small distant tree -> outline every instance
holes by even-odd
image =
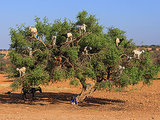
[[[29,30],[29,26],[19,25],[16,29],[12,28],[10,29],[11,41],[10,50],[11,48],[10,57],[11,63],[14,65],[13,74],[17,79],[12,85],[15,88],[27,85],[36,86],[41,84],[45,84],[63,79],[73,79],[72,84],[79,84],[74,80],[79,80],[83,88],[81,94],[77,98],[79,102],[83,101],[85,98],[87,96],[93,92],[98,89],[107,89],[109,90],[113,88],[118,87],[122,88],[131,85],[137,84],[141,81],[148,84],[152,78],[156,75],[158,71],[158,67],[154,65],[151,58],[151,54],[146,51],[142,54],[140,59],[135,59],[132,52],[136,47],[131,38],[129,41],[126,36],[126,32],[114,27],[109,28],[107,33],[103,33],[103,27],[98,23],[98,19],[94,15],[90,15],[85,11],[83,11],[78,13],[76,22],[72,22],[66,18],[63,21],[59,19],[55,20],[53,23],[49,23],[46,17],[41,21],[41,19],[37,17],[35,19],[35,27],[37,28],[38,32],[37,38],[33,38]],[[80,34],[76,27],[77,25],[81,25],[86,23],[87,27],[87,33]],[[20,78],[15,68],[26,67],[27,71],[25,75]],[[66,38],[62,35],[69,32],[73,33],[73,41],[66,42]],[[115,42],[116,38],[124,39],[120,45],[121,46],[116,47]],[[88,54],[81,54],[85,51],[82,50],[87,46],[92,48]],[[52,35],[57,36],[56,45],[52,45]],[[119,65],[126,67],[120,75],[118,71]],[[92,84],[88,84],[88,80],[92,80]],[[61,60],[55,59],[59,57],[61,58]],[[133,59],[129,59],[130,56]],[[29,53],[32,52],[32,55]]]
[[[0,73],[1,73],[5,70],[6,64],[7,63],[5,63],[3,58],[0,58]]]

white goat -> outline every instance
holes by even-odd
[[[37,30],[37,28],[34,28],[30,26],[29,29],[32,35],[32,36],[36,38]]]
[[[144,50],[140,51],[141,50],[133,50],[134,56],[135,59],[137,54],[138,58],[139,59],[140,59],[140,55],[144,52],[146,52]]]
[[[57,37],[56,36],[52,36],[52,45],[56,45],[56,39]]]
[[[20,69],[18,68],[15,70],[19,71],[20,77],[25,74],[26,70],[26,67],[23,67],[21,68]]]
[[[32,57],[32,52],[33,54],[32,48],[28,48],[29,50],[29,56]]]
[[[119,65],[118,70],[118,76],[120,77],[121,76],[123,71],[125,68],[124,66]]]
[[[93,49],[91,48],[93,47],[90,47],[86,46],[83,50],[82,54],[84,54],[88,55],[88,52]]]
[[[82,31],[86,32],[86,29],[87,25],[85,24],[80,25],[76,26],[76,29],[77,27],[81,35]]]
[[[68,42],[68,40],[72,41],[72,33],[68,33],[61,35],[64,36],[67,38],[66,42]]]
[[[133,57],[127,56],[127,61],[130,62],[130,61],[132,58]]]
[[[120,44],[124,39],[125,38],[118,39],[120,38],[116,38],[115,43],[116,41],[116,44],[117,48]]]

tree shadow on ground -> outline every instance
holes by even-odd
[[[96,98],[90,97],[92,98],[87,98],[86,101],[88,103],[94,103],[102,105],[105,104],[109,104],[120,103],[124,103],[126,102],[121,100],[115,99],[117,100],[109,99]]]
[[[154,78],[151,80],[160,80],[160,78]]]
[[[62,92],[58,93],[46,92],[42,92],[44,93],[36,93],[35,96],[36,96],[32,101],[32,95],[30,94],[27,95],[28,100],[23,100],[22,97],[22,95],[17,93],[5,94],[0,94],[0,103],[5,104],[23,104],[38,105],[55,104],[62,104],[60,103],[66,104],[70,104],[73,96],[77,96],[79,94],[66,93]],[[82,107],[97,106],[107,104],[124,103],[124,101],[120,100],[107,99],[103,99],[99,98],[89,97],[90,98],[86,98],[84,102],[79,104],[80,107]]]
[[[1,82],[14,82],[16,80],[8,80],[6,81],[7,80]]]

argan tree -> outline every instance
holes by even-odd
[[[80,102],[84,100],[86,96],[98,89],[107,89],[109,90],[113,88],[118,87],[122,88],[131,85],[138,84],[141,80],[145,83],[150,83],[150,80],[156,75],[158,71],[158,67],[154,65],[151,58],[151,54],[146,51],[141,55],[140,59],[134,58],[132,52],[136,47],[132,40],[128,40],[126,36],[126,32],[114,27],[109,28],[107,33],[103,33],[103,27],[98,23],[98,19],[94,15],[90,15],[85,11],[81,11],[83,12],[79,12],[76,18],[76,22],[72,22],[66,18],[64,20],[58,19],[53,22],[54,23],[49,23],[46,17],[42,20],[39,17],[35,18],[35,26],[38,32],[36,38],[32,36],[32,34],[29,30],[29,26],[19,25],[16,29],[12,28],[10,30],[11,39],[10,52],[10,58],[11,62],[14,66],[13,71],[13,75],[16,79],[11,86],[15,88],[29,86],[38,86],[41,84],[45,84],[63,79],[71,79],[74,81],[80,81],[82,86],[82,90],[81,94],[77,96],[78,102]],[[26,74],[20,78],[16,68],[26,67],[27,69]],[[87,24],[87,31],[80,33],[77,28],[77,25]],[[72,33],[74,40],[66,42],[66,37],[63,36],[67,33]],[[116,46],[115,41],[116,38],[123,39],[119,46]],[[56,45],[52,45],[52,36],[56,36]],[[90,48],[87,52],[83,50],[86,46]],[[120,66],[124,68],[120,73]],[[92,82],[87,82],[90,80]]]

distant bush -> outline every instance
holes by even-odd
[[[0,53],[0,58],[2,58],[7,54]]]
[[[70,81],[70,84],[75,86],[79,86],[79,81],[75,79],[74,79]]]

